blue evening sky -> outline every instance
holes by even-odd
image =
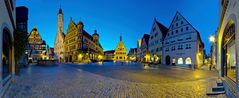
[[[205,48],[208,54],[209,53],[211,44],[209,41],[209,36],[214,35],[217,28],[219,19],[218,6],[219,5],[218,0],[17,0],[17,6],[27,6],[29,9],[29,22],[28,29],[29,33],[34,26],[36,26],[41,36],[46,42],[49,46],[53,47],[56,34],[57,30],[57,13],[61,4],[64,15],[64,32],[66,33],[67,28],[70,21],[70,17],[72,17],[73,21],[77,23],[80,21],[84,22],[85,28],[84,28],[89,34],[93,34],[94,29],[97,29],[98,33],[100,36],[100,42],[105,50],[115,49],[119,41],[120,34],[122,35],[124,43],[128,52],[130,48],[137,47],[137,40],[142,38],[143,34],[145,33],[149,34],[152,26],[153,18],[156,17],[158,21],[165,25],[168,28],[176,12],[179,11],[200,33],[202,39],[205,45]]]

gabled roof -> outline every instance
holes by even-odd
[[[169,31],[171,27],[173,22],[174,22],[177,15],[180,15],[188,24],[189,25],[195,30],[200,41],[203,45],[204,47],[204,43],[202,42],[200,34],[197,30],[198,29],[195,29],[193,25],[192,26],[190,22],[188,22],[188,21],[181,13],[177,11],[176,14],[175,14],[173,19],[171,23],[170,22]]]
[[[116,51],[114,50],[109,50],[107,51],[103,52],[105,53],[114,53]]]
[[[93,40],[93,37],[88,33],[84,30],[83,30],[82,34],[91,40]]]
[[[192,26],[190,22],[188,22],[188,20],[178,11],[177,10],[176,14],[175,14],[173,19],[170,24],[169,28],[170,30],[170,26],[171,27],[173,22],[175,19],[177,15],[177,14],[181,16],[193,29],[197,32],[198,32],[197,29],[194,28],[193,25]]]
[[[145,39],[147,46],[149,41],[150,35],[148,34],[144,34],[142,40],[142,42],[144,38]]]
[[[155,21],[159,28],[162,32],[163,37],[164,39],[167,34],[168,30],[168,28],[166,27],[162,24],[156,20],[156,19],[155,17]]]

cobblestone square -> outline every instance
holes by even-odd
[[[15,77],[16,83],[10,86],[5,95],[6,98],[203,98],[212,97],[225,98],[225,95],[215,96],[207,96],[206,93],[207,90],[217,78],[217,75],[215,71],[201,70],[192,70],[173,67],[167,66],[161,66],[152,68],[144,69],[144,66],[141,64],[129,63],[120,64],[122,63],[104,63],[102,64],[60,64],[56,66],[45,67],[41,66],[34,66],[26,68],[21,71],[21,75]]]

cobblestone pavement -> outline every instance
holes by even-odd
[[[161,66],[156,68],[143,69],[143,66],[139,64],[104,63],[103,65],[97,64],[80,65],[78,64],[61,64],[57,66],[49,67],[34,66],[29,68],[23,69],[20,77],[15,77],[16,83],[9,87],[4,96],[4,97],[9,98],[205,98],[210,97],[217,98],[225,98],[225,95],[215,96],[206,96],[206,90],[213,81],[214,83],[217,77],[216,72],[207,71],[203,70],[194,70],[196,71],[182,69],[178,68],[173,68],[165,66]]]

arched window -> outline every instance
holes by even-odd
[[[183,64],[183,58],[178,58],[178,64]]]
[[[192,64],[191,59],[190,57],[187,57],[185,61],[186,64]]]

